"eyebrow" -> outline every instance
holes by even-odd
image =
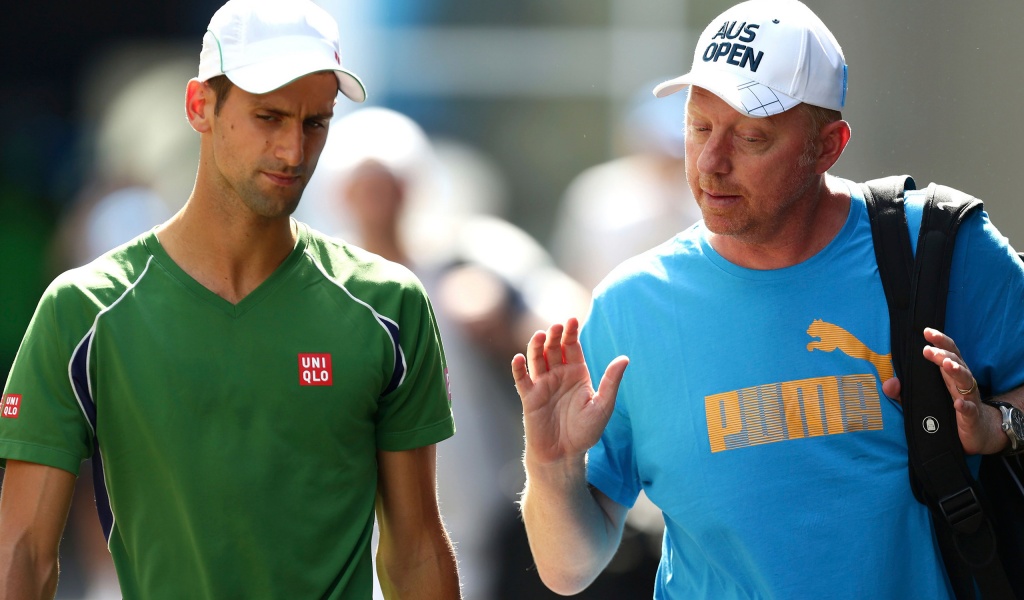
[[[270,113],[276,116],[284,118],[295,117],[294,113],[265,105],[257,104],[254,108],[254,110]],[[331,120],[334,115],[332,110],[327,112],[312,114],[307,116],[304,120]]]

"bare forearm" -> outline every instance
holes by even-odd
[[[28,600],[51,599],[55,594],[58,576],[57,562],[55,557],[49,560],[40,560],[24,547],[6,540],[0,547],[0,600]]]
[[[522,498],[522,512],[532,553],[541,579],[553,591],[563,594],[574,594],[586,588],[598,576],[614,555],[621,537],[623,515],[610,514],[595,496],[585,479],[585,466],[581,458],[567,464],[541,466],[532,464],[528,456],[526,461],[527,481]]]
[[[4,483],[0,500],[0,600],[13,600],[53,598],[56,590],[58,573],[58,546],[70,505],[75,479],[73,473],[50,467],[8,459],[4,475]]]
[[[1014,405],[1019,409],[1024,410],[1024,386],[1020,386],[1007,392],[995,396],[989,399],[992,400],[1006,402]]]
[[[461,598],[460,586],[455,555],[449,539],[442,530],[432,535],[416,548],[403,547],[390,549],[382,547],[378,555],[378,574],[384,596],[389,600],[449,600]]]
[[[382,590],[387,600],[448,600],[461,598],[457,566],[452,545],[441,519],[436,497],[435,447],[433,445],[405,451],[378,453],[379,471],[377,512],[380,540],[377,557],[377,569]]]

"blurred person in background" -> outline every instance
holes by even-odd
[[[500,172],[473,148],[451,140],[431,140],[417,123],[405,115],[380,106],[356,110],[337,119],[301,206],[305,220],[388,259],[406,265],[420,277],[433,301],[449,367],[453,413],[461,427],[458,435],[438,445],[438,493],[446,525],[455,543],[465,598],[485,600],[557,597],[540,583],[532,563],[515,500],[522,483],[521,455],[522,423],[515,389],[507,384],[506,364],[523,338],[553,319],[583,312],[589,300],[586,290],[555,266],[549,254],[536,240],[501,216],[506,204]],[[602,578],[602,586],[584,593],[583,599],[616,598],[649,587],[658,552],[636,536],[628,536],[614,569]]]
[[[617,144],[620,156],[585,170],[570,182],[560,202],[551,239],[552,252],[560,267],[591,290],[620,262],[655,246],[699,220],[700,212],[686,184],[684,163],[683,98],[656,99],[647,92],[631,99],[618,127]]]
[[[480,389],[480,381],[488,375],[467,362],[474,358],[466,353],[465,341],[449,321],[437,291],[437,256],[410,239],[409,228],[417,224],[405,218],[437,174],[437,160],[427,136],[417,124],[404,115],[385,108],[366,107],[335,119],[316,174],[304,194],[303,211],[305,221],[383,258],[409,267],[422,282],[432,300],[449,367],[453,414],[459,424],[459,433],[438,445],[437,473],[439,502],[456,551],[464,598],[489,598],[493,569],[491,531],[503,498],[497,486],[483,484],[502,464],[502,446],[485,442],[508,434],[501,427],[507,407],[495,401],[493,390]],[[418,221],[440,229],[449,220],[463,217],[459,212],[443,211],[438,218]],[[377,588],[375,598],[384,597]]]
[[[354,102],[366,99],[361,81],[342,67],[336,22],[311,1],[230,0],[213,15],[200,55],[199,76],[187,82],[185,116],[200,138],[199,166],[191,196],[180,211],[161,226],[56,279],[44,295],[22,343],[4,391],[0,443],[5,478],[0,501],[0,594],[15,597],[51,597],[57,584],[57,552],[80,464],[91,456],[100,515],[123,595],[128,598],[316,597],[337,598],[370,597],[373,582],[370,542],[375,510],[381,533],[376,565],[382,589],[394,598],[459,598],[455,557],[436,505],[435,444],[454,433],[442,348],[430,304],[419,281],[405,268],[322,236],[291,217],[323,147],[339,91]]]
[[[623,261],[658,245],[701,219],[700,211],[686,183],[684,158],[685,140],[683,125],[685,97],[654,98],[645,88],[630,100],[617,127],[617,147],[621,156],[585,170],[570,183],[559,205],[551,241],[552,252],[561,267],[589,290],[593,290],[608,273]],[[664,523],[660,512],[642,491],[627,517],[624,545],[654,549],[651,554],[659,553]]]
[[[179,57],[176,51],[131,45],[104,55],[91,70],[83,91],[83,112],[93,114],[96,124],[87,139],[88,147],[83,150],[89,169],[84,181],[62,217],[51,253],[54,271],[58,273],[87,263],[109,250],[164,222],[182,207],[194,183],[199,146],[190,129],[180,126],[180,101],[181,81],[187,81],[195,69],[194,57]],[[111,96],[112,86],[118,90]]]
[[[502,564],[503,541],[498,535],[509,519],[519,522],[513,505],[514,483],[502,481],[516,471],[522,448],[510,434],[522,431],[515,390],[506,384],[505,364],[522,338],[552,316],[569,314],[586,307],[585,290],[556,270],[544,249],[526,233],[498,216],[504,203],[501,175],[475,150],[451,141],[436,143],[410,117],[384,107],[366,107],[338,118],[302,202],[306,221],[394,262],[408,266],[422,281],[432,299],[448,362],[453,414],[460,425],[459,434],[438,445],[438,494],[446,524],[456,548],[464,594],[467,599],[491,600],[500,596],[496,586]],[[557,306],[555,302],[574,302],[571,306]]]

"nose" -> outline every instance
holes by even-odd
[[[696,150],[697,159],[696,164],[699,172],[703,174],[717,174],[728,173],[731,169],[731,137],[724,132],[712,132],[708,137]],[[688,154],[691,149],[687,149]]]
[[[277,137],[275,155],[275,157],[290,167],[297,167],[302,164],[304,157],[304,153],[305,133],[301,123],[295,123],[281,128]]]

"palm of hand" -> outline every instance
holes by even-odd
[[[523,399],[524,411],[524,423],[531,450],[539,461],[550,462],[577,456],[584,453],[597,442],[611,415],[611,407],[594,392],[586,364],[561,364],[534,379],[532,391]]]
[[[512,362],[513,377],[524,408],[524,426],[526,434],[527,453],[533,460],[548,463],[577,459],[596,443],[611,416],[619,384],[629,360],[625,356],[616,358],[605,371],[598,389],[594,390],[578,337],[579,325],[576,319],[570,318],[564,326],[557,324],[551,326],[547,332],[539,331],[530,339],[526,355],[516,355]]]

